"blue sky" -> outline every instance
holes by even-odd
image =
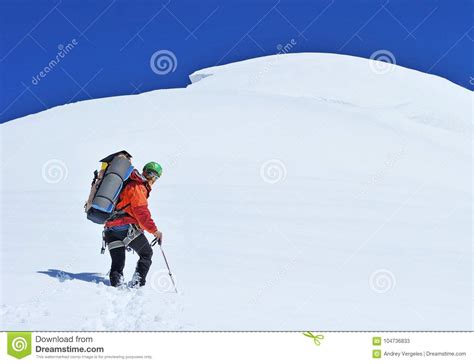
[[[397,64],[441,76],[472,90],[474,82],[472,47],[474,36],[472,13],[472,1],[392,0],[252,0],[151,1],[141,0],[0,0],[0,78],[0,123],[70,102],[110,96],[138,93],[156,89],[182,87],[189,83],[188,75],[197,69],[277,53],[279,45],[295,42],[292,52],[325,52],[354,55],[369,58],[375,51],[391,51]],[[161,75],[153,72],[149,59],[159,50],[170,51],[176,57],[175,70]],[[54,59],[57,63],[45,74],[44,69]]]

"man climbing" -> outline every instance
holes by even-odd
[[[103,235],[104,240],[107,245],[112,259],[110,273],[110,282],[112,286],[117,287],[123,285],[124,281],[123,276],[123,271],[125,264],[125,250],[131,248],[138,254],[139,258],[132,280],[129,284],[132,288],[145,285],[146,277],[152,263],[153,251],[143,231],[146,231],[150,233],[161,242],[162,233],[157,228],[152,218],[149,210],[147,201],[153,185],[162,173],[162,168],[157,162],[149,162],[144,167],[141,175],[136,169],[131,174],[128,182],[121,192],[116,207],[116,211],[112,217],[105,223],[105,227]]]

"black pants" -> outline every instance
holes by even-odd
[[[139,256],[135,271],[139,280],[140,287],[141,286],[145,285],[147,275],[152,263],[152,259],[153,251],[147,239],[144,234],[141,234],[130,242],[128,246],[134,250]],[[125,264],[125,258],[126,250],[125,246],[121,246],[109,250],[112,261],[111,263],[110,276],[110,282],[112,286],[119,286],[123,280],[123,271]],[[123,231],[118,231],[106,230],[104,234],[104,239],[107,244],[119,240],[123,240],[127,235],[127,230]]]

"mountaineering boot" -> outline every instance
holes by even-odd
[[[111,286],[115,287],[119,287],[123,285],[124,284],[124,280],[123,275],[118,272],[114,271],[115,272],[111,272],[109,277]]]
[[[140,288],[138,287],[145,285],[141,283],[142,281],[140,274],[137,272],[135,272],[130,282],[128,283],[128,287],[131,288]]]

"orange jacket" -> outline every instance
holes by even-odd
[[[126,214],[106,222],[105,226],[108,227],[131,224],[136,224],[142,229],[152,234],[156,232],[157,228],[151,216],[148,206],[147,200],[151,191],[151,187],[146,182],[146,181],[137,170],[134,170],[130,176],[130,180],[120,194],[118,202],[116,206],[116,210],[121,210],[127,213]]]

